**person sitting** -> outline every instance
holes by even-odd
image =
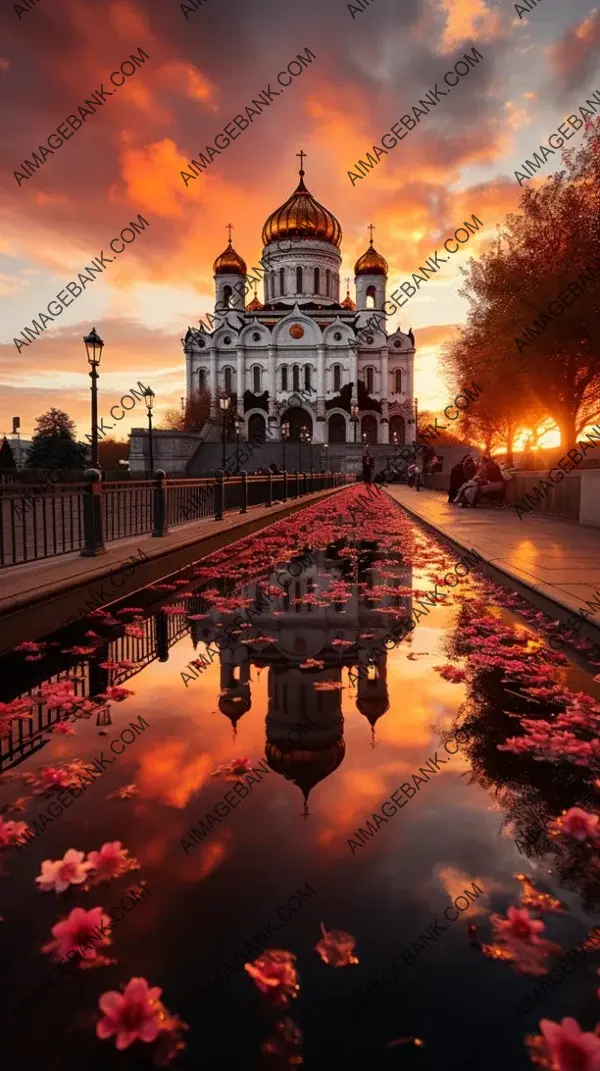
[[[470,506],[475,509],[481,494],[489,494],[504,490],[504,482],[499,465],[485,454],[480,465],[473,478],[461,487],[455,501],[463,507]]]
[[[452,503],[459,490],[467,480],[464,470],[464,464],[468,455],[464,455],[462,459],[455,465],[451,468],[448,493],[448,502]]]
[[[476,460],[469,454],[465,458],[463,468],[464,469],[465,481],[471,480],[474,476],[478,467]]]

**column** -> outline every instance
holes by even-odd
[[[352,392],[351,404],[354,405],[358,404],[358,399],[357,395],[358,389],[358,341],[355,337],[354,341],[356,345],[350,348],[350,379],[353,383]]]
[[[379,441],[388,445],[389,440],[388,405],[388,350],[386,344],[380,351],[380,398],[382,409],[382,417],[380,423],[379,434]]]
[[[317,349],[317,423],[323,426],[324,433],[326,425],[325,410],[325,372],[326,352],[324,344],[320,344]],[[326,441],[326,437],[323,433],[323,437],[319,436],[319,441]],[[320,429],[315,428],[315,432]]]
[[[188,351],[187,348],[185,352],[186,362],[186,385],[187,399],[190,399],[192,391],[194,387],[194,371],[195,357],[196,355],[193,349]]]
[[[268,421],[269,425],[273,425],[276,421],[276,350],[274,345],[269,345],[268,350],[268,389],[269,393],[268,404]],[[271,427],[268,432],[271,432]]]
[[[214,420],[218,419],[217,372],[217,355],[214,343],[211,343],[210,348],[210,418]]]

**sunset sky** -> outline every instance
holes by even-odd
[[[583,0],[566,4],[545,0],[520,20],[512,3],[489,4],[482,0],[378,0],[354,16],[343,2],[208,0],[187,18],[175,0],[89,0],[42,0],[19,18],[11,3],[4,3],[0,20],[0,107],[3,113],[0,180],[1,434],[11,432],[11,417],[20,415],[22,436],[31,437],[35,417],[53,405],[69,412],[81,437],[89,428],[89,378],[82,337],[94,325],[106,342],[101,368],[99,412],[104,415],[139,379],[156,391],[157,419],[185,393],[181,337],[213,307],[213,261],[226,245],[228,222],[234,224],[233,245],[250,266],[259,262],[263,221],[297,186],[297,152],[305,150],[306,186],[339,219],[343,232],[341,277],[353,279],[355,259],[368,247],[368,223],[375,223],[375,245],[390,264],[388,295],[474,213],[485,226],[391,321],[416,332],[416,391],[421,409],[447,404],[448,389],[437,370],[438,347],[466,317],[459,269],[489,241],[507,212],[517,209],[521,191],[513,173],[600,84],[600,13]],[[475,45],[484,59],[364,179],[352,186],[347,174],[396,122]],[[179,172],[195,156],[308,46],[317,58],[197,180],[185,186]],[[18,352],[13,340],[109,243],[140,212],[151,225],[32,344]],[[20,187],[13,174],[84,101],[141,45],[150,58]],[[119,437],[146,421],[138,405],[112,432]],[[546,178],[560,163],[558,153],[539,174]]]

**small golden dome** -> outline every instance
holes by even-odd
[[[348,286],[346,298],[341,302],[341,307],[350,310],[355,310],[356,306],[350,295],[349,288]]]
[[[369,248],[357,261],[355,267],[355,275],[382,275],[387,276],[388,272],[388,264],[384,257],[377,252],[373,245],[373,240],[371,236]]]
[[[246,307],[246,311],[255,311],[262,310],[264,307],[259,300],[257,296],[256,285],[255,286],[254,295],[252,300]]]
[[[332,213],[315,200],[304,184],[303,177],[305,173],[302,167],[299,172],[300,180],[297,188],[287,201],[270,215],[264,225],[262,233],[263,246],[287,238],[305,239],[312,238],[328,242],[339,248],[342,240],[341,225]]]
[[[214,263],[214,271],[215,275],[228,274],[237,274],[245,277],[247,273],[247,265],[240,255],[233,248],[231,239],[230,237],[226,250],[217,257]]]

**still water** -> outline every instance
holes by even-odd
[[[573,1015],[587,1032],[596,1026],[598,953],[591,953],[529,1013],[517,1009],[540,979],[483,953],[493,940],[491,916],[523,904],[524,876],[561,901],[565,910],[533,914],[546,922],[544,936],[562,947],[548,971],[599,922],[595,852],[546,835],[547,824],[573,805],[595,812],[598,797],[591,763],[497,750],[519,731],[518,716],[554,718],[577,692],[599,699],[598,669],[584,648],[550,667],[559,683],[553,696],[524,694],[545,644],[541,616],[464,565],[455,571],[457,555],[415,525],[384,493],[366,507],[354,486],[175,575],[101,614],[2,659],[3,700],[35,699],[3,737],[0,799],[4,821],[38,823],[28,844],[1,852],[2,1038],[22,1068],[151,1068],[155,1046],[138,1041],[122,1052],[96,1036],[99,996],[139,977],[162,989],[162,1003],[187,1024],[173,1068],[437,1069],[530,1069],[524,1034],[536,1032],[539,1019]],[[76,907],[116,908],[136,882],[144,895],[117,910],[104,966],[71,969],[49,987],[51,928]],[[68,849],[89,853],[117,840],[140,867],[103,884],[71,884],[64,892],[42,891],[35,885],[44,860],[61,860]],[[256,960],[264,949],[282,949],[296,957],[298,994],[277,1007],[256,985],[242,964]],[[345,959],[315,951],[324,929],[351,935]],[[515,673],[493,664],[493,646],[502,641],[515,660]],[[400,642],[388,637],[401,617],[415,624]],[[53,776],[81,787],[39,792]],[[77,781],[77,761],[97,771]]]

